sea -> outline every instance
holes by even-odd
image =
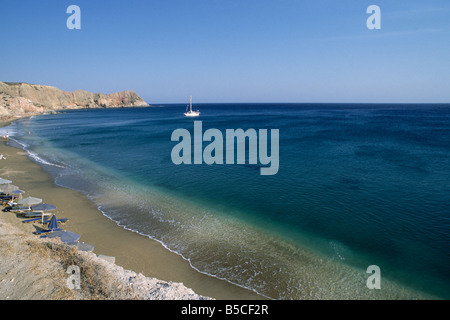
[[[186,104],[164,104],[143,108],[72,110],[20,119],[7,127],[11,144],[27,151],[30,158],[50,173],[57,185],[80,191],[98,206],[103,214],[121,227],[158,241],[169,250],[182,256],[197,271],[249,289],[271,299],[450,299],[450,104],[378,104],[204,103],[193,106],[202,112],[198,118],[185,117]],[[256,130],[266,129],[269,146],[272,129],[279,129],[279,168],[275,175],[261,175],[262,163],[219,163],[175,164],[171,153],[179,141],[172,141],[173,131],[185,128],[191,135],[194,146],[194,121],[201,121],[203,130],[216,129],[225,135],[228,129]],[[204,140],[201,146],[204,150],[211,142]]]

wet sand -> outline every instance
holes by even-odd
[[[30,160],[26,152],[20,149],[6,145],[5,141],[1,137],[0,152],[6,159],[0,161],[0,177],[10,180],[22,190],[26,192],[23,197],[31,196],[41,198],[43,202],[55,205],[58,209],[53,212],[59,218],[69,218],[68,222],[62,228],[72,231],[81,235],[81,241],[95,246],[94,253],[115,257],[115,263],[124,268],[151,277],[166,281],[181,282],[186,286],[194,290],[197,294],[223,300],[250,300],[263,299],[265,298],[251,291],[210,276],[202,274],[191,268],[188,261],[164,248],[159,242],[120,227],[101,213],[94,204],[79,192],[69,189],[57,186],[46,171],[39,165]],[[31,233],[37,228],[34,224],[21,224],[21,219],[14,214],[0,212],[5,219],[16,226]]]

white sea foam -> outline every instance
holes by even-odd
[[[37,162],[41,163],[42,164],[56,167],[65,169],[64,168],[66,167],[53,163],[49,162],[41,158],[40,156],[33,152],[29,151],[27,151],[30,157],[31,158]]]
[[[30,146],[30,145],[22,141],[15,139],[10,139],[20,146],[23,150],[27,152],[29,157],[36,162],[40,163],[41,164],[56,167],[65,169],[67,167],[54,163],[50,162],[42,158],[41,156],[34,152],[29,150]]]

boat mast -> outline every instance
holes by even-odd
[[[192,96],[190,96],[190,112],[192,112]]]

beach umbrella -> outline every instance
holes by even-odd
[[[32,206],[32,209],[38,211],[46,211],[55,210],[56,208],[56,206],[50,204],[44,203],[40,203],[42,204],[39,204]]]
[[[18,203],[20,204],[32,206],[30,205],[36,205],[42,202],[42,199],[33,197],[26,197],[28,198],[21,199]]]
[[[45,212],[48,211],[55,210],[56,208],[56,206],[49,204],[45,203],[41,203],[34,206],[32,206],[32,210],[35,211],[42,211],[42,219],[41,223],[43,223],[44,217],[45,215],[49,215]]]
[[[1,178],[0,179],[0,185],[7,184],[13,183],[12,182],[12,181]]]
[[[17,189],[12,192],[13,197],[12,195],[12,201],[13,201],[15,196],[17,195],[19,196],[25,193],[24,191]]]
[[[56,215],[53,215],[49,223],[48,228],[48,229],[53,231],[54,230],[59,229],[59,225],[56,218]]]
[[[0,191],[5,193],[8,194],[9,194],[15,190],[19,189],[19,187],[11,184],[2,184],[4,185],[0,185]]]
[[[28,205],[29,207],[30,210],[31,208],[31,206],[34,205],[38,204],[42,202],[42,199],[33,197],[28,197],[23,199],[22,199],[18,201],[18,204],[24,205]]]
[[[18,195],[26,193],[25,192],[25,191],[18,189],[15,190],[11,193],[14,195]]]
[[[81,236],[77,234],[70,231],[54,231],[46,236],[46,237],[51,238],[59,237],[63,243],[70,243],[75,242],[79,240]]]
[[[19,187],[11,184],[6,184],[4,185],[0,185],[0,191],[4,193],[9,195],[13,193],[14,191],[19,189]]]

